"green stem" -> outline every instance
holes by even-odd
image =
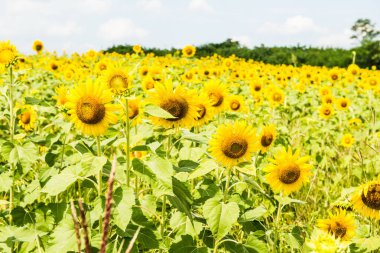
[[[224,192],[224,196],[223,201],[226,202],[228,197],[229,186],[230,182],[231,169],[227,168],[226,182]]]
[[[128,99],[126,99],[126,111],[125,109],[126,117],[125,133],[126,143],[126,179],[127,187],[131,186],[130,185],[130,125],[129,110],[129,106]]]
[[[164,237],[166,222],[166,195],[163,196],[162,205],[162,219],[161,230],[161,234],[162,238]]]
[[[102,168],[101,168],[98,173],[98,194],[99,198],[101,198],[102,192]],[[100,137],[99,136],[96,137],[97,145],[97,154],[99,158],[102,154],[101,152],[101,148]],[[102,217],[100,214],[99,221],[99,232],[101,235],[102,231]]]
[[[353,64],[355,64],[356,56],[356,51],[353,51],[352,54],[353,54],[352,63]]]
[[[283,204],[279,203],[276,217],[275,224],[275,239],[274,244],[275,252],[281,252],[281,244],[280,231],[281,213],[282,209],[282,205]],[[277,248],[277,243],[279,243],[278,247]]]
[[[11,65],[9,68],[10,81],[9,86],[9,103],[10,123],[9,121],[10,139],[11,143],[13,143],[14,137],[14,118],[13,91],[13,69]],[[11,225],[12,223],[12,217],[11,213],[13,209],[14,201],[14,186],[13,181],[15,180],[12,180],[12,184],[10,188],[9,199],[9,221]],[[12,173],[10,174],[14,175],[14,166],[11,162],[10,168]]]

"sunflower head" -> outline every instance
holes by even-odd
[[[215,113],[210,101],[207,96],[207,95],[203,93],[198,96],[197,102],[198,114],[196,118],[195,119],[195,124],[199,126],[206,124],[214,117]]]
[[[0,65],[6,65],[10,64],[16,59],[17,53],[16,47],[13,45],[8,41],[0,41]]]
[[[228,97],[227,101],[228,105],[228,109],[231,111],[236,112],[246,112],[247,110],[247,109],[244,103],[244,97],[239,95],[232,95]]]
[[[32,107],[28,106],[24,106],[21,108],[21,112],[18,116],[19,121],[18,125],[22,127],[25,131],[30,131],[34,129],[37,118],[37,114],[35,110]]]
[[[346,134],[342,136],[341,141],[341,145],[344,147],[350,147],[354,144],[355,140],[353,136],[350,134]]]
[[[196,48],[194,46],[190,45],[186,45],[182,50],[182,53],[184,57],[190,57],[194,56],[196,52]]]
[[[34,40],[33,47],[32,46],[33,50],[37,52],[37,53],[41,53],[43,51],[44,47],[44,45],[42,41],[38,40],[36,40],[35,42]]]
[[[340,110],[347,110],[349,107],[351,103],[351,101],[347,98],[339,98],[336,102],[337,108]]]
[[[174,127],[192,127],[196,121],[194,120],[198,115],[198,109],[196,101],[196,93],[191,90],[187,90],[180,85],[173,89],[172,83],[169,81],[164,84],[157,83],[153,92],[150,93],[150,98],[147,100],[151,103],[160,107],[176,118],[161,118],[153,116],[151,118],[153,123],[167,128]]]
[[[230,168],[242,162],[251,160],[251,154],[256,151],[256,147],[255,143],[256,139],[255,130],[249,126],[242,122],[235,122],[237,123],[221,125],[213,136],[209,143],[209,149],[213,157],[221,164],[229,168]]]
[[[266,153],[271,146],[273,146],[274,142],[276,138],[276,130],[273,124],[268,126],[264,126],[264,127],[259,135],[257,143],[261,153]]]
[[[338,209],[335,214],[331,214],[329,218],[327,219],[319,220],[318,223],[318,227],[324,231],[332,235],[336,238],[338,238],[342,240],[350,240],[355,234],[355,220],[352,214],[347,214],[346,210]]]
[[[120,68],[112,68],[108,70],[105,73],[103,78],[105,83],[110,90],[115,93],[121,93],[126,91],[130,89],[131,83],[131,76],[125,71]]]
[[[210,99],[211,104],[215,111],[217,113],[223,110],[224,110],[226,104],[228,93],[227,87],[225,85],[214,79],[212,79],[206,83],[203,93],[207,94],[209,101]]]
[[[117,117],[113,112],[118,110],[119,106],[111,104],[113,97],[112,92],[103,85],[96,83],[92,80],[88,79],[86,83],[77,86],[71,90],[68,96],[68,100],[65,106],[68,108],[71,121],[75,124],[77,128],[85,134],[89,135],[98,136],[104,134],[108,128],[109,125],[117,122]]]
[[[134,45],[132,49],[133,49],[133,51],[137,54],[141,52],[142,50],[142,49],[141,45],[137,44],[135,45]]]
[[[310,157],[300,157],[300,150],[297,150],[294,154],[289,146],[288,151],[286,151],[284,147],[280,151],[271,161],[272,163],[263,170],[269,173],[265,176],[267,181],[275,192],[281,192],[287,195],[291,193],[300,189],[304,183],[308,182],[311,175],[311,165],[306,163]]]
[[[375,219],[380,220],[380,180],[375,180],[360,186],[356,190],[351,199],[353,206],[354,210],[364,216]]]
[[[319,109],[319,113],[322,118],[328,119],[332,117],[334,113],[334,109],[331,104],[328,104],[324,103]]]
[[[270,103],[273,107],[276,107],[284,102],[285,96],[285,94],[283,90],[277,87],[269,91],[267,95]]]

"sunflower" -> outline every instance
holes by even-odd
[[[331,95],[324,95],[326,96],[322,96],[322,103],[327,104],[333,104],[334,100],[333,96]]]
[[[202,93],[202,94],[198,96],[197,105],[196,105],[198,109],[198,114],[196,118],[195,119],[196,123],[195,124],[199,126],[206,124],[214,117],[215,113],[211,103],[207,96],[207,95]]]
[[[332,92],[331,87],[327,86],[322,86],[321,88],[320,86],[319,93],[321,96],[332,96]]]
[[[111,104],[113,96],[112,92],[104,85],[96,83],[89,79],[86,83],[77,86],[72,90],[70,92],[66,106],[69,110],[68,113],[72,122],[75,123],[76,127],[85,134],[94,136],[98,136],[104,134],[108,128],[109,125],[117,122],[117,116],[113,113],[119,109],[119,107],[115,105]]]
[[[34,40],[33,47],[32,46],[33,50],[37,52],[37,53],[41,53],[44,48],[44,45],[42,41],[38,40],[36,40],[35,42]]]
[[[347,110],[351,104],[351,101],[347,98],[343,98],[345,97],[337,99],[336,104],[338,109],[341,110]]]
[[[66,87],[62,85],[60,86],[55,88],[56,96],[53,96],[53,98],[57,101],[57,105],[60,106],[64,106],[68,100],[67,95],[68,95],[68,91]]]
[[[319,110],[319,113],[321,117],[326,119],[331,118],[334,113],[334,109],[331,104],[325,104],[327,103],[323,104],[322,105]]]
[[[264,126],[264,127],[259,135],[257,143],[261,153],[266,153],[271,146],[273,146],[274,142],[276,138],[276,129],[273,124],[268,126]]]
[[[250,82],[250,86],[251,94],[254,96],[259,95],[262,91],[263,86],[262,82],[258,79],[255,79]]]
[[[131,76],[129,76],[127,72],[126,72],[120,68],[109,68],[105,73],[103,77],[103,81],[112,92],[116,93],[120,93],[130,89],[131,83]]]
[[[324,231],[332,235],[336,238],[338,238],[346,241],[351,239],[355,234],[355,220],[352,214],[346,214],[346,210],[339,209],[336,213],[337,214],[332,215],[327,219],[323,219],[318,221],[318,227]]]
[[[59,68],[59,63],[58,62],[53,60],[53,61],[50,62],[49,65],[50,70],[57,71]]]
[[[133,49],[133,51],[137,54],[141,52],[142,52],[142,48],[141,45],[137,44],[135,45],[134,45],[132,49]]]
[[[147,76],[143,79],[141,83],[142,85],[143,90],[146,91],[150,90],[154,88],[155,88],[155,83],[156,83],[153,78],[149,75]]]
[[[285,98],[285,94],[283,90],[277,87],[269,91],[267,95],[270,103],[273,107],[276,107],[283,103]]]
[[[354,144],[355,140],[351,134],[345,134],[341,139],[341,145],[345,147],[350,147]]]
[[[348,123],[349,127],[353,129],[357,129],[356,130],[360,128],[362,126],[362,122],[360,118],[353,118],[349,120]]]
[[[195,55],[196,51],[196,48],[194,46],[190,45],[186,45],[182,50],[182,52],[183,56],[187,57],[191,57]]]
[[[17,50],[15,46],[9,43],[11,42],[7,41],[0,41],[0,64],[3,65],[7,65],[13,62],[16,58],[17,54]]]
[[[164,84],[156,84],[154,92],[150,93],[150,97],[147,101],[160,107],[176,118],[161,118],[152,116],[151,118],[153,123],[167,128],[174,127],[192,127],[195,123],[194,119],[198,116],[197,100],[195,92],[187,90],[181,86],[177,86],[174,90],[171,82],[167,82]]]
[[[300,152],[299,148],[293,155],[291,148],[289,147],[287,152],[285,148],[281,149],[274,159],[269,159],[272,163],[265,168],[264,171],[269,173],[265,177],[267,181],[275,192],[282,192],[286,195],[291,193],[300,189],[304,183],[308,182],[311,175],[311,165],[306,163],[310,158],[308,156],[300,157]]]
[[[33,129],[34,129],[37,117],[37,113],[36,112],[32,107],[28,106],[25,106],[21,108],[21,112],[18,116],[19,120],[19,126],[20,126],[26,131],[30,131]]]
[[[335,82],[339,80],[340,78],[340,74],[338,69],[336,68],[334,68],[330,70],[329,73],[329,77],[331,82]]]
[[[354,210],[364,216],[378,220],[380,220],[380,179],[372,181],[363,185],[359,186],[353,195],[351,199],[353,206]]]
[[[360,73],[360,69],[358,65],[354,64],[350,64],[347,69],[348,72],[354,76],[358,75]]]
[[[255,143],[256,139],[255,130],[244,122],[237,122],[230,124],[226,124],[219,126],[216,132],[212,137],[209,143],[209,150],[212,156],[221,164],[226,167],[230,168],[242,162],[251,160],[251,154],[256,151],[256,147]]]
[[[149,73],[149,67],[147,66],[143,66],[139,68],[138,72],[141,77],[146,77]]]
[[[244,103],[244,97],[239,95],[232,95],[227,99],[228,109],[234,112],[246,112],[247,110],[247,108]]]
[[[214,79],[209,81],[208,81],[205,86],[203,92],[208,96],[215,111],[215,113],[218,113],[224,109],[226,102],[226,98],[228,94],[228,90],[226,86],[218,81]]]

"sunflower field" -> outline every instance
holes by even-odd
[[[144,53],[139,45],[134,45],[132,54],[105,53],[91,50],[83,54],[59,55],[45,50],[42,41],[34,41],[35,55],[22,55],[10,41],[0,41],[0,48],[0,148],[0,252],[113,252],[167,252],[172,253],[245,252],[380,252],[380,120],[380,71],[375,69],[360,69],[354,62],[345,68],[335,68],[266,64],[233,56],[226,58],[219,56],[196,58],[196,47],[188,45],[181,52],[160,57]]]

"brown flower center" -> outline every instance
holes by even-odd
[[[334,81],[338,79],[338,75],[336,74],[332,74],[331,77],[333,81],[334,79]]]
[[[134,106],[129,106],[129,108],[128,115],[129,119],[133,119],[139,114],[139,110],[138,107]]]
[[[24,112],[21,116],[20,120],[21,120],[23,124],[29,124],[31,119],[31,116],[29,111]]]
[[[42,49],[42,45],[38,44],[37,46],[36,44],[36,51],[41,51]]]
[[[324,115],[329,116],[331,114],[331,110],[327,108],[325,109],[324,109],[323,113]]]
[[[219,93],[213,93],[213,92],[209,94],[209,97],[211,101],[211,103],[213,107],[217,107],[221,105],[222,104],[224,100],[223,96]]]
[[[240,107],[240,103],[239,101],[234,99],[234,101],[233,99],[230,103],[230,108],[235,111],[239,109]]]
[[[83,97],[77,102],[76,107],[76,112],[77,116],[83,123],[88,124],[96,124],[102,121],[105,116],[106,109],[104,105],[100,103],[99,103],[98,99],[88,96],[87,97]]]
[[[261,144],[263,147],[267,147],[270,146],[273,140],[273,135],[271,134],[267,134],[269,135],[263,135],[261,138]]]
[[[227,157],[235,159],[242,157],[246,152],[248,148],[248,143],[246,140],[237,138],[233,140],[224,144],[222,148],[222,151]]]
[[[275,93],[274,92],[272,96],[273,100],[273,101],[278,102],[280,102],[282,99],[282,95],[280,93],[276,92]]]
[[[364,195],[364,192],[362,192],[361,197],[362,200],[365,205],[372,209],[379,210],[380,210],[380,184],[373,184],[368,187],[368,190],[366,195]]]
[[[336,227],[332,228],[331,225],[328,229],[329,233],[333,234],[336,238],[343,238],[346,234],[347,230],[346,227],[342,226],[339,222],[336,222]]]
[[[198,118],[197,116],[196,120],[201,120],[206,114],[206,110],[207,110],[205,106],[201,104],[200,104],[196,107],[198,107],[197,113],[198,111]]]
[[[293,164],[285,168],[280,172],[280,176],[279,179],[282,183],[287,184],[292,184],[296,182],[299,178],[301,173],[300,170],[299,166],[295,164]]]
[[[168,112],[176,118],[171,119],[167,119],[165,120],[172,121],[177,121],[183,119],[187,114],[189,108],[188,104],[186,100],[182,98],[178,98],[176,99],[171,99],[164,102],[160,107]]]

